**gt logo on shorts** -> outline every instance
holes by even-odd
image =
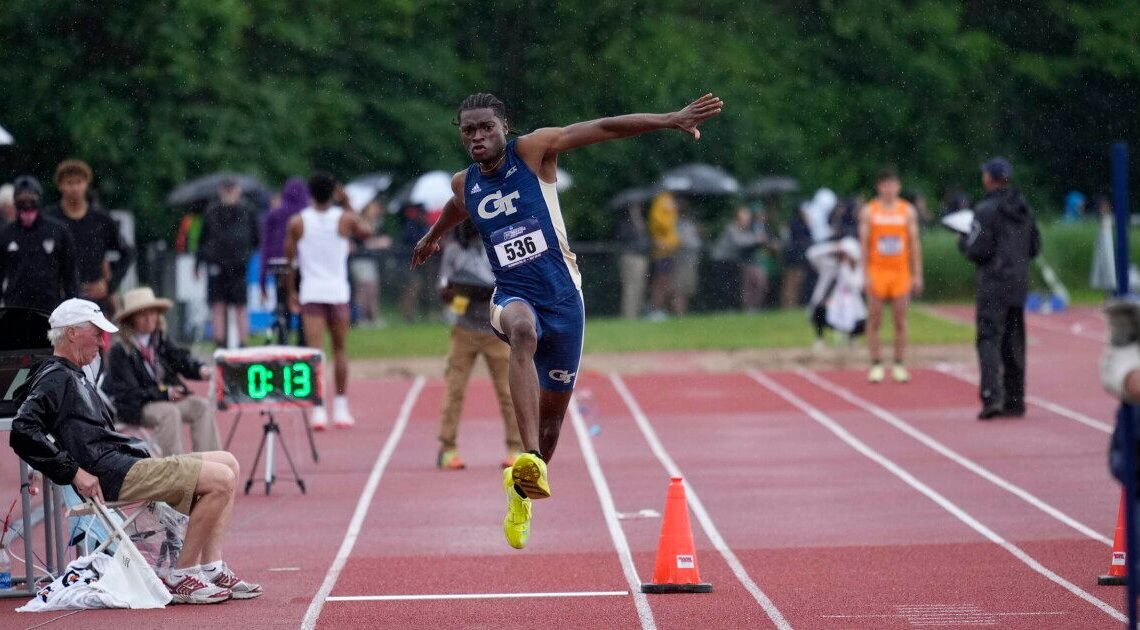
[[[517,209],[514,204],[515,200],[520,199],[520,194],[517,190],[504,196],[501,191],[497,191],[484,197],[479,203],[477,207],[477,211],[479,216],[484,219],[491,219],[501,214],[510,215],[516,213]],[[494,207],[494,211],[488,211],[487,207],[490,202]]]
[[[567,384],[571,383],[576,375],[576,373],[561,369],[553,369],[548,371],[548,376],[552,379]]]

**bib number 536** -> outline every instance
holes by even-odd
[[[503,243],[504,254],[508,262],[512,262],[518,259],[526,257],[537,253],[538,248],[533,237],[529,235],[525,237],[512,242]]]

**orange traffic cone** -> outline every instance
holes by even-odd
[[[1125,497],[1122,490],[1118,511],[1118,516],[1114,536],[1111,559],[1108,574],[1098,577],[1098,585],[1125,585],[1126,579],[1125,522]]]
[[[673,476],[667,491],[666,503],[652,583],[641,584],[642,593],[706,593],[712,591],[712,585],[701,581],[689,520],[687,503],[682,478]]]

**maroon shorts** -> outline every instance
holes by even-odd
[[[319,316],[326,320],[326,322],[347,321],[351,318],[349,303],[332,304],[328,303],[306,303],[301,305],[301,316]]]

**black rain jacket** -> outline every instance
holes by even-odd
[[[155,345],[155,361],[161,365],[164,379],[160,383],[148,370],[141,352],[136,346],[129,346],[120,340],[111,348],[107,361],[107,370],[103,380],[102,388],[112,399],[120,421],[130,424],[140,424],[142,407],[151,402],[169,400],[169,389],[176,388],[187,392],[186,386],[181,377],[200,380],[200,371],[203,365],[187,350],[168,340],[162,331],[156,330],[152,340]]]
[[[24,228],[17,220],[0,230],[0,281],[3,285],[2,297],[4,305],[31,308],[50,312],[64,300],[78,295],[79,285],[74,241],[66,227],[41,213],[30,228]]]
[[[978,308],[997,308],[1023,306],[1026,300],[1029,283],[1029,264],[1039,253],[1041,244],[1039,233],[1032,210],[1020,192],[1015,189],[1005,187],[989,191],[975,207],[974,221],[970,233],[960,238],[959,247],[969,260],[977,265],[975,294]]]
[[[129,470],[138,460],[149,457],[149,453],[133,445],[132,438],[114,431],[111,412],[81,370],[67,359],[53,355],[45,359],[16,394],[24,399],[13,421],[9,444],[20,458],[58,484],[71,484],[79,467],[98,478],[104,498],[111,501],[116,500],[124,478]]]

